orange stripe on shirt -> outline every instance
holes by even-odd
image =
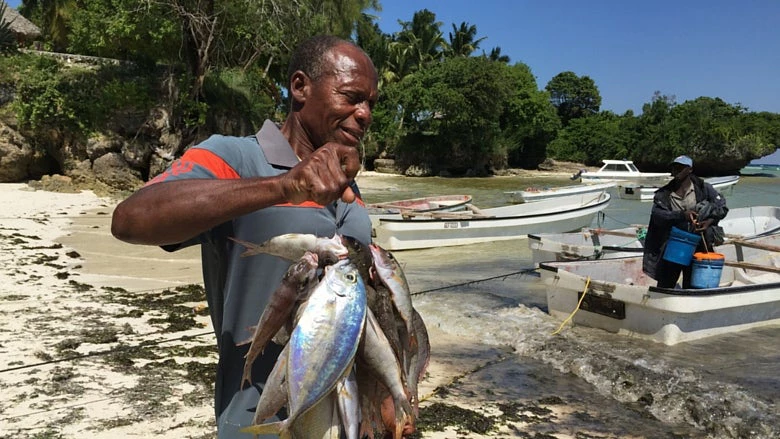
[[[167,180],[169,176],[182,174],[190,172],[196,163],[204,167],[213,173],[219,179],[235,179],[239,178],[238,173],[220,157],[210,151],[196,148],[191,148],[179,159],[175,160],[167,170],[147,182],[144,186],[147,186]]]
[[[239,174],[226,162],[219,156],[208,150],[197,148],[191,148],[185,152],[181,158],[182,163],[193,162],[197,163],[211,171],[218,179],[235,179],[240,178]]]
[[[286,203],[278,204],[275,206],[284,207],[302,207],[319,208],[323,208],[324,206],[312,201],[306,201],[300,204]],[[365,207],[365,204],[361,198],[357,197],[355,201],[359,205]]]

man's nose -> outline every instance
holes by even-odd
[[[368,127],[372,121],[372,111],[370,106],[367,101],[363,101],[357,105],[357,107],[354,113],[354,116],[359,123],[364,127]]]

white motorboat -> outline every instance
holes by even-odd
[[[540,264],[541,279],[546,286],[548,313],[562,321],[572,316],[573,323],[672,345],[697,339],[770,325],[780,325],[780,233],[719,246],[717,251],[726,257],[718,287],[703,289],[676,289],[655,287],[656,282],[642,273],[642,257],[566,262],[547,262]]]
[[[661,186],[671,179],[670,173],[656,173],[640,172],[631,160],[602,160],[603,166],[595,172],[583,171],[577,174],[583,183],[612,182],[629,182],[637,184]]]
[[[617,190],[618,196],[622,199],[626,199],[644,201],[652,201],[655,193],[661,186],[648,186],[630,183],[625,184],[617,184]],[[731,188],[738,183],[740,176],[738,175],[705,178],[704,181],[709,182],[718,192],[723,192],[727,189]]]
[[[534,203],[510,205],[486,209],[479,209],[470,205],[467,212],[428,212],[392,218],[378,217],[373,229],[374,242],[388,250],[401,250],[460,245],[523,238],[530,233],[539,233],[543,231],[567,231],[576,230],[591,224],[596,214],[608,206],[610,197],[608,193],[573,195]]]
[[[524,190],[503,192],[509,197],[510,202],[515,203],[520,203],[533,202],[570,195],[601,192],[615,186],[616,182],[604,182],[606,183],[583,184],[557,187],[537,189],[538,188],[528,188]]]

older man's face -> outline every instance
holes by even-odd
[[[328,55],[329,64],[321,78],[312,83],[300,116],[314,147],[317,148],[329,142],[334,142],[350,146],[357,146],[372,122],[372,109],[377,100],[377,74],[371,60],[359,49],[347,43],[333,48]]]

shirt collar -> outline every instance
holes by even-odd
[[[266,158],[267,162],[273,166],[279,167],[290,168],[294,167],[299,161],[291,146],[278,127],[271,120],[265,120],[264,124],[255,136]]]

